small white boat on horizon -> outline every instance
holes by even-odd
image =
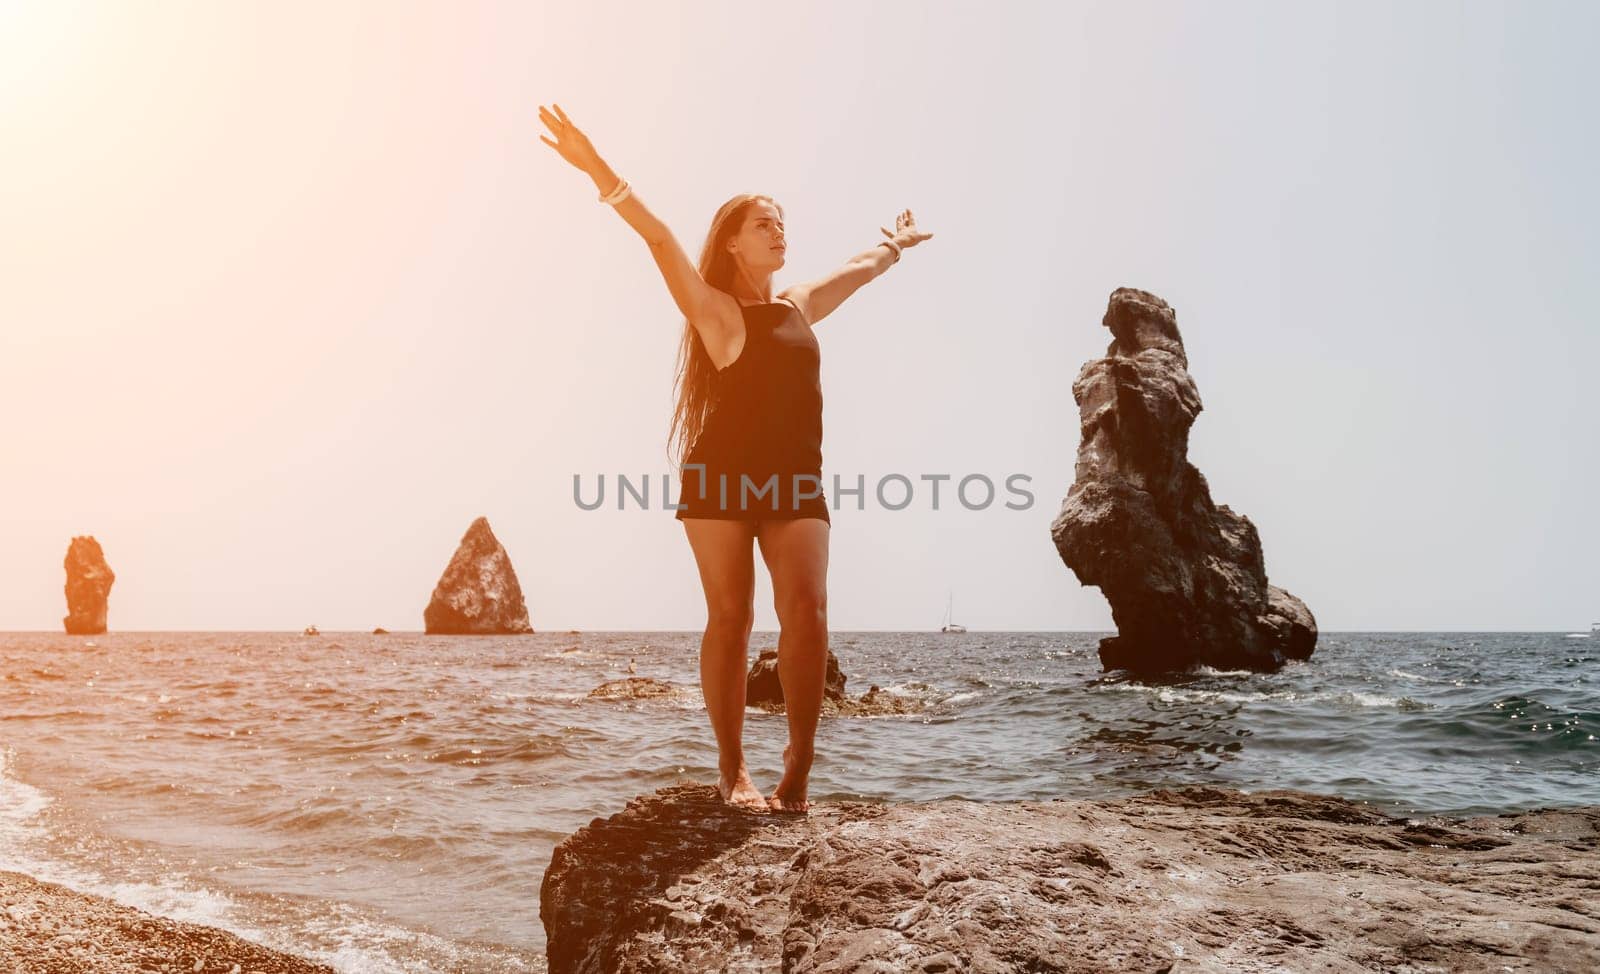
[[[948,594],[947,599],[947,607],[942,626],[940,630],[941,633],[967,633],[966,627],[953,622],[953,592]]]
[[[1587,633],[1570,633],[1566,634],[1566,638],[1590,638],[1600,634],[1600,622],[1591,623],[1591,630]]]

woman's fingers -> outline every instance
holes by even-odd
[[[561,108],[558,103],[553,103],[556,111],[564,123],[571,124],[565,113]]]
[[[538,135],[540,141],[550,146],[559,150],[559,145],[542,135]]]

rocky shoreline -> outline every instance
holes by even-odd
[[[334,974],[332,968],[255,944],[218,928],[160,918],[140,910],[15,872],[0,871],[0,974],[156,974]]]
[[[1459,818],[1393,818],[1362,802],[1292,790],[1246,791],[1200,786],[1117,799],[983,803],[960,800],[912,803],[821,802],[806,816],[748,814],[724,806],[710,785],[679,785],[634,799],[620,813],[593,821],[558,845],[540,891],[551,972],[771,971],[800,972],[1163,972],[1372,971],[1600,971],[1600,806]]]
[[[1388,816],[1366,803],[1292,790],[1253,792],[1200,786],[1109,800],[893,803],[819,802],[809,816],[748,814],[722,804],[710,785],[677,785],[634,799],[618,814],[596,819],[558,845],[542,883],[540,907],[551,973],[676,971],[895,972],[1264,972],[1271,971],[1538,972],[1600,970],[1600,805],[1462,818]],[[174,921],[19,873],[0,871],[0,974],[155,974],[332,974],[333,969],[203,925]]]

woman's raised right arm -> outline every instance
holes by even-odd
[[[697,327],[714,320],[713,307],[715,292],[703,279],[667,226],[644,205],[636,192],[630,192],[629,196],[613,207],[647,244],[680,311]],[[540,140],[555,149],[565,160],[588,175],[602,194],[610,193],[620,185],[619,177],[595,150],[586,135],[571,121],[557,103],[553,113],[540,106],[540,118],[558,139],[553,142],[541,134]]]

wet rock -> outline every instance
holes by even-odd
[[[881,690],[877,685],[872,685],[866,693],[854,697],[843,695],[839,697],[825,696],[820,710],[821,716],[842,717],[861,717],[903,715],[921,713],[928,709],[932,695],[900,695]],[[756,708],[768,713],[777,714],[786,714],[786,705],[782,701],[757,704]]]
[[[1600,806],[1469,818],[1390,818],[1366,803],[1291,790],[1165,789],[1123,799],[988,803],[954,800],[906,804],[817,803],[809,816],[751,814],[723,804],[711,784],[665,788],[577,831],[556,848],[540,892],[551,974],[687,971],[1117,971],[1600,970],[1600,911],[1591,894],[1600,879]]]
[[[115,577],[97,540],[91,536],[76,536],[71,539],[64,561],[66,576],[65,591],[68,613],[62,621],[68,634],[88,635],[107,632],[108,599]]]
[[[1313,615],[1300,599],[1267,581],[1259,536],[1250,519],[1212,501],[1206,479],[1186,458],[1189,429],[1202,407],[1171,306],[1149,292],[1122,287],[1112,293],[1103,323],[1114,335],[1105,357],[1085,364],[1072,387],[1081,414],[1075,480],[1050,531],[1061,558],[1084,585],[1100,586],[1110,605],[1119,633],[1100,641],[1102,667],[1152,674],[1206,664],[1220,668],[1272,671],[1312,655],[1318,633]]]
[[[472,522],[436,586],[424,614],[425,632],[429,634],[520,634],[533,632],[523,594],[507,553],[495,537],[485,517],[480,517]]]
[[[881,690],[877,685],[872,685],[866,693],[856,697],[846,697],[836,701],[824,699],[824,713],[839,716],[869,716],[902,715],[918,713],[927,710],[928,702],[924,699],[902,696]]]
[[[747,676],[746,697],[747,706],[781,705],[784,699],[778,668],[778,649],[762,649],[757,659],[752,665]],[[844,700],[846,678],[843,674],[837,658],[830,649],[827,653],[827,666],[824,689],[824,699]]]
[[[589,692],[588,696],[592,698],[609,699],[641,699],[670,696],[680,693],[680,688],[670,683],[646,677],[629,677],[605,682]]]

